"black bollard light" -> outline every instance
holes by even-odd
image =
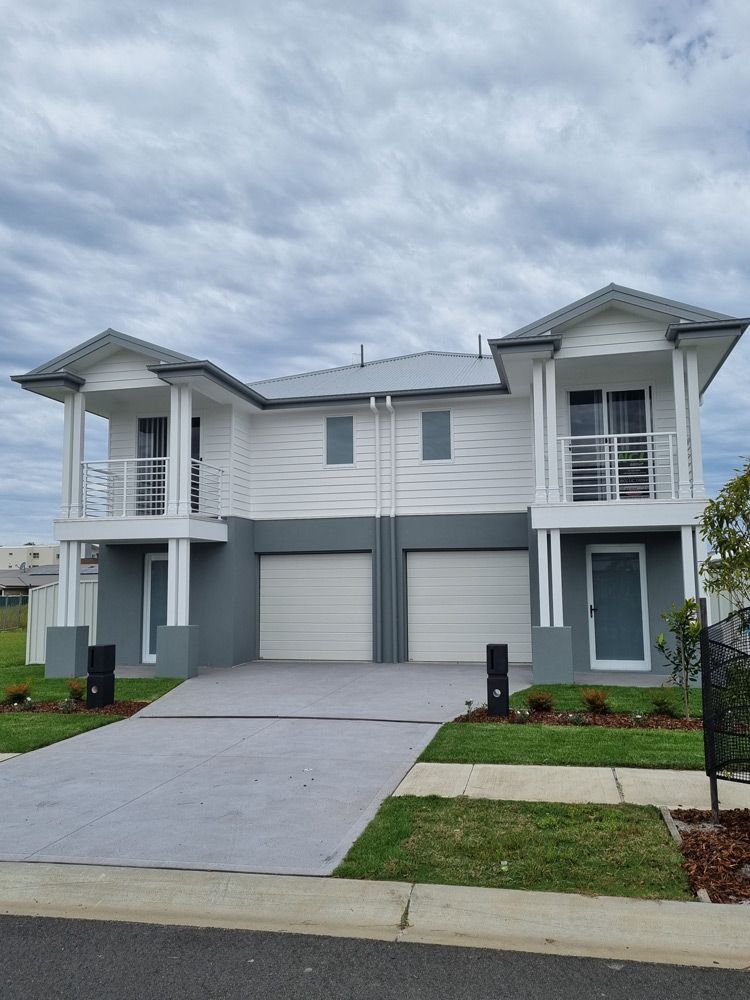
[[[509,711],[508,648],[507,644],[487,644],[487,694],[488,714],[495,716],[509,717]]]

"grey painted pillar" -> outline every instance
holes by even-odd
[[[88,665],[88,640],[89,628],[87,624],[78,626],[51,626],[47,628],[45,671],[45,678],[74,677],[86,676]]]
[[[532,674],[534,684],[549,684],[554,683],[569,684],[574,682],[572,643],[572,627],[547,627],[533,626],[532,631]]]
[[[184,626],[158,626],[157,632],[156,672],[158,676],[188,678],[197,675],[199,663],[199,650],[200,628],[196,625],[186,625]]]

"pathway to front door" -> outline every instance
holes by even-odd
[[[441,723],[463,712],[465,701],[486,702],[485,672],[480,665],[392,665],[265,662],[208,672],[188,681],[136,717],[4,762],[0,767],[3,816],[0,826],[0,860],[67,862],[317,875],[331,873],[386,796],[394,790]],[[511,691],[530,684],[530,670],[513,670]]]

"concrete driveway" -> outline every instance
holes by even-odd
[[[266,662],[207,672],[183,684],[136,717],[0,763],[0,860],[67,862],[317,875],[330,874],[382,802],[393,791],[442,722],[464,711],[465,700],[486,701],[484,670],[476,665],[287,664]],[[529,683],[527,670],[512,673],[512,691]]]

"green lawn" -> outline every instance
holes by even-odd
[[[419,759],[428,762],[571,765],[588,766],[619,766],[702,770],[704,765],[702,732],[643,729],[618,729],[590,726],[586,727],[525,724],[448,723],[442,727]]]
[[[26,752],[118,720],[120,716],[63,715],[51,713],[0,713],[0,752]],[[69,693],[66,678],[44,680],[44,665],[24,665],[26,642],[26,632],[14,632],[0,632],[0,699],[4,697],[4,690],[8,686],[27,682],[31,684],[31,698],[36,701],[63,700]],[[153,701],[182,682],[177,678],[124,678],[116,680],[116,696],[118,700],[137,701]]]
[[[124,717],[111,715],[105,716],[41,713],[0,714],[0,753],[22,753],[34,750],[122,719]]]
[[[679,853],[656,808],[628,805],[573,805],[456,799],[400,797],[387,799],[334,874],[338,877],[476,886],[679,900],[693,899]]]
[[[551,693],[553,697],[554,711],[580,712],[585,711],[581,698],[581,692],[587,687],[605,691],[612,711],[627,713],[634,712],[647,713],[653,710],[652,696],[655,691],[668,696],[672,701],[678,714],[683,715],[682,690],[672,687],[650,687],[646,688],[599,684],[581,685],[551,684],[547,685],[533,685],[512,695],[510,699],[511,706],[515,708],[527,708],[526,700],[529,693],[543,690]],[[690,708],[691,716],[699,717],[702,713],[702,698],[700,688],[691,688],[690,693]]]

